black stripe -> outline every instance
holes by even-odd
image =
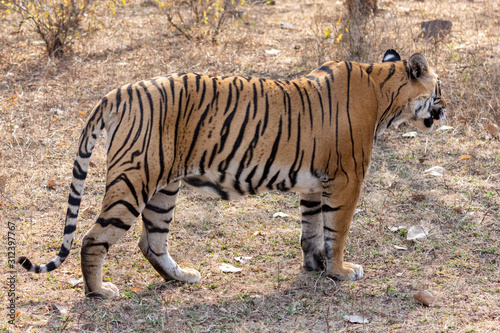
[[[322,227],[325,228],[323,229],[333,233],[336,233],[337,231],[333,229],[326,226]]]
[[[74,185],[75,184],[71,183],[70,188],[72,192],[78,196],[81,196],[81,193],[78,191],[77,190]]]
[[[346,109],[350,132],[350,136],[352,148],[352,156],[354,161],[356,178],[357,176],[358,178],[357,171],[357,161],[355,155],[355,151],[353,135],[350,114],[349,106],[350,98],[350,79],[352,68],[352,63],[348,62],[345,62],[346,67],[347,71],[347,94]]]
[[[340,210],[342,206],[334,207],[332,207],[326,204],[323,204],[321,208],[322,212],[331,212]]]
[[[199,121],[198,122],[194,132],[191,140],[191,144],[187,154],[185,158],[184,169],[187,172],[188,168],[189,159],[192,153],[197,142],[198,137],[200,130],[204,123],[204,121],[208,114],[210,110],[210,105],[207,105],[206,109],[205,110],[201,116]]]
[[[71,212],[70,208],[68,208],[67,211],[66,215],[67,219],[70,218],[77,218],[78,216],[78,210],[75,214]]]
[[[254,111],[252,119],[255,119],[257,113],[258,105],[258,100],[256,84],[254,83],[252,84],[253,88],[253,99]]]
[[[123,223],[121,219],[117,218],[112,218],[108,219],[98,218],[98,221],[97,219],[96,224],[98,224],[102,226],[104,228],[110,225],[125,230],[129,230],[131,226],[124,223]]]
[[[139,215],[139,213],[133,205],[128,202],[124,200],[119,200],[114,202],[103,210],[106,212],[112,209],[114,206],[121,205],[125,206],[129,211],[131,213],[136,217],[140,216]]]
[[[265,99],[265,109],[264,120],[261,135],[263,135],[267,127],[269,115],[269,104],[268,95],[266,92]]]
[[[394,75],[396,71],[396,67],[394,63],[392,63],[390,67],[389,73],[388,75],[380,85],[380,89],[381,91],[383,87],[388,80]]]
[[[73,177],[79,180],[85,180],[87,175],[87,172],[83,170],[78,161],[76,159],[74,162],[73,175]]]
[[[68,198],[68,204],[74,206],[80,206],[81,200],[81,198],[75,197],[71,194],[70,194]]]
[[[76,229],[76,225],[66,225],[64,229],[64,235],[74,233]]]
[[[317,69],[317,70],[326,72],[329,76],[333,78],[333,72],[331,68],[327,66],[322,66]]]
[[[109,192],[109,189],[113,186],[121,181],[125,182],[125,183],[129,189],[131,194],[133,195],[136,201],[136,204],[139,205],[138,198],[135,188],[132,183],[128,178],[128,176],[124,173],[122,173],[116,178],[107,186],[106,187],[106,192]],[[131,169],[127,169],[123,171],[126,171]],[[137,169],[140,169],[140,165],[139,163],[139,168]]]
[[[318,214],[322,212],[322,208],[320,207],[318,208],[313,210],[305,211],[302,212],[302,216],[309,216]]]
[[[274,183],[277,179],[279,175],[280,171],[278,171],[270,180],[266,186],[269,190],[272,190],[273,189],[273,185]]]
[[[70,249],[69,249],[63,244],[62,244],[58,254],[57,256],[58,256],[63,259],[67,257],[69,255]],[[70,247],[71,249],[71,246]]]
[[[276,157],[280,141],[282,130],[282,117],[280,116],[278,132],[272,148],[271,153],[265,165],[262,176],[258,183],[257,188],[261,186],[263,182],[266,178],[272,165],[273,164]]]
[[[175,207],[175,205],[171,207],[166,209],[161,207],[156,206],[148,203],[145,208],[146,209],[159,214],[166,214],[172,211]]]
[[[300,206],[305,206],[303,207],[312,208],[321,205],[321,201],[314,201],[304,200],[300,200]]]
[[[159,192],[166,195],[171,196],[177,195],[179,191],[179,188],[175,189],[177,190],[171,191],[164,189],[159,190]]]
[[[242,124],[241,125],[240,130],[232,149],[228,156],[219,164],[218,170],[222,172],[226,170],[229,167],[230,163],[234,156],[237,150],[240,146],[242,142],[245,130],[249,119],[249,115],[250,109],[251,104],[249,103],[246,111],[244,120]]]
[[[218,143],[216,143],[213,148],[212,151],[209,161],[208,167],[210,168],[213,162],[216,155],[216,152],[218,147]]]
[[[100,242],[102,243],[95,243],[87,244],[84,246],[88,247],[103,246],[106,250],[107,253],[109,251],[109,247],[110,247],[109,243],[105,242]]]

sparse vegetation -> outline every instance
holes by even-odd
[[[447,101],[449,130],[402,139],[402,134],[415,129],[404,125],[388,131],[374,146],[373,158],[346,248],[346,258],[365,266],[365,279],[353,282],[332,281],[320,273],[301,271],[299,197],[292,193],[274,193],[227,202],[205,197],[182,186],[169,244],[172,256],[183,266],[196,268],[202,275],[201,282],[190,285],[164,281],[146,261],[137,246],[141,222],[137,221],[124,239],[111,248],[104,265],[104,278],[120,287],[122,297],[112,300],[85,299],[82,283],[70,282],[81,277],[79,253],[83,236],[97,218],[105,185],[105,139],[101,137],[94,153],[80,213],[78,231],[69,259],[57,270],[45,275],[29,274],[18,268],[16,327],[0,319],[0,331],[25,332],[57,331],[62,332],[294,332],[436,332],[450,330],[457,332],[498,332],[500,300],[499,259],[500,239],[500,143],[487,130],[488,124],[499,124],[500,65],[498,61],[500,10],[495,1],[378,1],[378,12],[367,19],[359,39],[359,54],[354,55],[349,36],[348,14],[345,5],[323,0],[300,1],[277,0],[275,5],[250,0],[245,8],[247,25],[232,19],[219,31],[216,44],[210,38],[186,38],[173,32],[155,1],[132,0],[114,13],[106,9],[95,13],[103,28],[73,41],[71,54],[49,59],[36,31],[17,28],[22,16],[14,11],[0,22],[0,220],[16,223],[16,252],[40,263],[53,259],[61,240],[69,184],[77,140],[88,112],[101,96],[117,86],[171,72],[192,72],[228,75],[251,75],[276,79],[293,79],[329,60],[357,59],[366,62],[379,61],[386,49],[395,48],[406,59],[415,52],[423,53],[439,74]],[[436,43],[414,38],[419,35],[421,21],[437,18],[452,20],[454,26],[448,39]],[[407,241],[405,230],[390,231],[388,227],[422,225],[429,229],[429,238],[418,242]],[[414,291],[428,288],[437,298],[430,307],[423,307],[412,298]],[[443,177],[424,176],[423,171],[438,164],[446,169]],[[366,315],[368,324],[349,323],[342,317],[347,314]],[[244,269],[235,275],[218,271],[222,262]],[[234,256],[253,256],[249,264],[237,264]],[[289,217],[271,218],[275,212],[285,212]],[[290,23],[294,28],[280,29],[280,22]],[[58,310],[56,305],[67,306],[67,312]],[[273,49],[280,51],[277,55],[264,52]]]

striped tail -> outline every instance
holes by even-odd
[[[38,273],[49,272],[60,266],[67,257],[70,251],[76,230],[77,220],[86,177],[92,151],[99,135],[104,127],[104,120],[108,110],[108,101],[105,96],[99,104],[95,106],[89,119],[88,119],[79,139],[78,152],[74,162],[73,174],[68,201],[68,207],[65,222],[64,234],[62,244],[59,252],[55,258],[47,264],[42,266],[32,264],[30,260],[23,256],[18,258],[17,262],[23,266],[27,271]]]

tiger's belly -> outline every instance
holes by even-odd
[[[303,193],[323,192],[323,182],[320,178],[308,172],[303,171],[295,173],[292,177],[283,169],[276,169],[267,176],[260,174],[249,172],[245,175],[227,172],[223,173],[217,172],[207,172],[202,175],[196,174],[190,174],[181,179],[182,181],[204,194],[214,197],[218,197],[224,200],[231,200],[240,198],[244,196],[264,193],[272,190],[285,191],[291,191]]]

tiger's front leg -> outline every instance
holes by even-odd
[[[300,193],[301,224],[302,226],[301,239],[301,246],[303,254],[303,267],[309,271],[313,271],[322,270],[324,267],[324,258],[325,254],[324,247],[324,241],[323,222],[321,210],[322,204],[322,192],[317,193]]]
[[[327,276],[339,280],[357,280],[363,277],[363,271],[362,266],[344,261],[344,249],[349,229],[359,197],[362,181],[351,180],[343,189],[332,188],[323,194],[322,201],[322,214],[324,226],[324,240],[326,267]]]

